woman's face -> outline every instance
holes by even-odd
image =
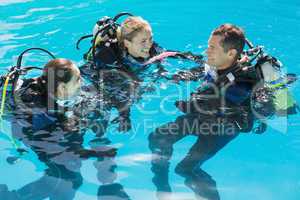
[[[143,30],[139,32],[131,39],[133,40],[126,40],[125,38],[124,44],[127,49],[128,53],[132,56],[138,58],[148,58],[150,55],[150,50],[153,44],[152,38],[152,34],[151,30]]]
[[[57,98],[63,100],[67,100],[70,98],[71,98],[76,95],[79,90],[81,85],[80,72],[78,68],[76,68],[76,75],[73,76],[69,82],[65,83],[61,83],[58,85],[57,92]]]

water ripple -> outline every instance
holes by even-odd
[[[45,35],[50,36],[48,35],[52,35],[60,31],[62,29],[56,29],[52,31],[50,31],[45,33]]]
[[[29,25],[31,22],[15,23],[10,23],[3,21],[0,20],[0,32],[2,32],[6,33],[10,30],[15,30],[22,29],[25,25]]]
[[[34,0],[7,0],[3,1],[0,1],[0,6],[6,6],[11,4],[22,3],[31,2]]]
[[[0,59],[3,59],[4,57],[10,50],[15,49],[21,46],[25,46],[23,45],[9,45],[1,47],[0,48]]]
[[[14,37],[14,39],[19,40],[32,38],[36,37],[40,35],[40,33],[35,33],[37,34],[28,35],[24,36]]]
[[[32,16],[34,13],[48,11],[59,10],[64,9],[64,6],[59,6],[55,7],[51,7],[37,8],[33,8],[29,10],[23,15],[13,16],[9,18],[16,19],[23,19],[27,17]]]
[[[0,37],[0,42],[8,41],[12,39],[14,39],[17,34],[1,34]]]

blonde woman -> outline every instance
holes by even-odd
[[[105,100],[110,106],[111,108],[115,107],[119,112],[119,117],[112,121],[119,122],[119,131],[128,131],[131,127],[130,116],[130,105],[136,100],[140,81],[143,79],[140,75],[146,70],[145,63],[148,60],[152,57],[157,55],[163,51],[157,44],[153,42],[152,35],[152,29],[149,23],[141,17],[135,16],[130,16],[124,20],[124,21],[121,25],[111,24],[104,29],[105,25],[109,24],[109,18],[102,18],[103,23],[99,25],[99,22],[94,28],[94,45],[88,53],[86,57],[87,63],[80,68],[82,75],[93,83],[103,95]]]

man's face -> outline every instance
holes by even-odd
[[[208,65],[216,67],[218,69],[225,69],[229,67],[233,64],[234,60],[234,56],[231,54],[233,53],[231,50],[227,52],[226,53],[224,49],[221,45],[222,36],[216,35],[211,35],[211,36],[208,42],[208,47],[206,51],[208,59],[207,62]]]
[[[153,43],[152,38],[152,34],[151,30],[144,30],[140,32],[134,37],[133,37],[131,41],[126,40],[128,41],[125,44],[126,48],[127,46],[128,53],[134,57],[139,58],[147,58],[151,55],[150,54],[149,52],[151,48]]]

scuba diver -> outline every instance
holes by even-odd
[[[162,184],[164,179],[157,177],[158,172],[168,178],[169,161],[173,152],[173,145],[186,136],[191,135],[197,136],[197,141],[190,149],[186,156],[175,168],[175,172],[184,177],[188,176],[200,169],[203,163],[211,158],[241,133],[247,133],[252,131],[257,115],[258,108],[265,103],[265,93],[261,93],[263,86],[270,84],[274,79],[267,80],[267,77],[274,76],[271,73],[272,69],[263,69],[265,62],[271,66],[277,60],[271,59],[261,52],[262,48],[255,48],[249,44],[253,48],[248,51],[248,55],[254,55],[253,59],[245,59],[243,53],[246,40],[243,30],[236,26],[231,24],[223,24],[212,32],[208,42],[207,55],[207,62],[203,67],[204,75],[203,80],[196,92],[192,93],[189,101],[177,101],[175,104],[178,109],[184,113],[173,122],[168,123],[157,128],[154,132],[149,135],[149,147],[153,154],[152,165],[151,169],[154,174],[153,182],[157,185]],[[289,114],[294,113],[296,105],[291,103],[287,106],[276,106],[286,110],[290,110]],[[194,80],[188,76],[190,72],[186,72],[179,73],[175,77],[176,81],[180,80],[180,75],[184,74],[183,80]],[[257,58],[259,62],[253,66],[247,65]],[[170,192],[172,189],[166,186],[164,190]],[[260,128],[260,133],[264,131],[266,127]],[[201,69],[195,71],[201,75]],[[258,107],[255,107],[257,103],[254,100],[258,102]],[[272,112],[265,112],[264,115]]]
[[[89,121],[89,116],[85,116],[89,108],[85,105],[92,105],[88,101],[92,101],[93,104],[98,104],[97,99],[91,99],[78,94],[81,86],[80,71],[74,63],[66,59],[57,59],[49,52],[40,48],[30,48],[21,53],[18,59],[17,66],[12,67],[8,75],[2,77],[5,81],[3,88],[1,111],[1,121],[3,117],[11,121],[12,133],[13,138],[17,138],[27,147],[37,154],[40,161],[46,164],[45,174],[39,179],[17,190],[9,191],[6,185],[0,185],[0,196],[4,199],[43,199],[48,197],[51,199],[73,199],[76,191],[82,183],[82,177],[80,171],[82,161],[91,157],[108,156],[115,156],[117,150],[110,148],[101,148],[85,149],[83,146],[83,133],[90,127],[85,122]],[[36,67],[21,67],[23,55],[31,50],[41,50],[49,54],[53,59],[48,62],[43,69]],[[42,70],[42,75],[38,77],[34,78],[21,79],[21,76],[33,69],[37,69]],[[12,164],[17,160],[10,158],[6,160]],[[20,154],[29,151],[20,149],[16,149]],[[10,108],[11,113],[4,113],[4,109]],[[11,85],[11,89],[6,97],[8,85]],[[10,106],[3,107],[6,103]],[[74,99],[78,97],[78,102]]]
[[[127,131],[131,129],[130,111],[130,107],[140,96],[141,91],[139,87],[146,76],[151,76],[154,70],[149,68],[152,63],[155,63],[167,57],[176,57],[199,60],[199,56],[195,56],[190,53],[181,53],[173,51],[167,53],[165,49],[161,48],[157,43],[153,42],[151,25],[140,17],[134,16],[129,13],[121,13],[113,18],[108,17],[104,17],[98,21],[94,28],[93,34],[82,37],[77,43],[77,47],[82,39],[93,37],[92,42],[92,46],[84,57],[87,63],[80,67],[82,75],[92,82],[97,87],[111,107],[117,109],[120,115],[112,122],[119,122],[119,131]],[[120,26],[117,22],[118,18],[129,15]],[[157,74],[165,72],[160,65]]]

